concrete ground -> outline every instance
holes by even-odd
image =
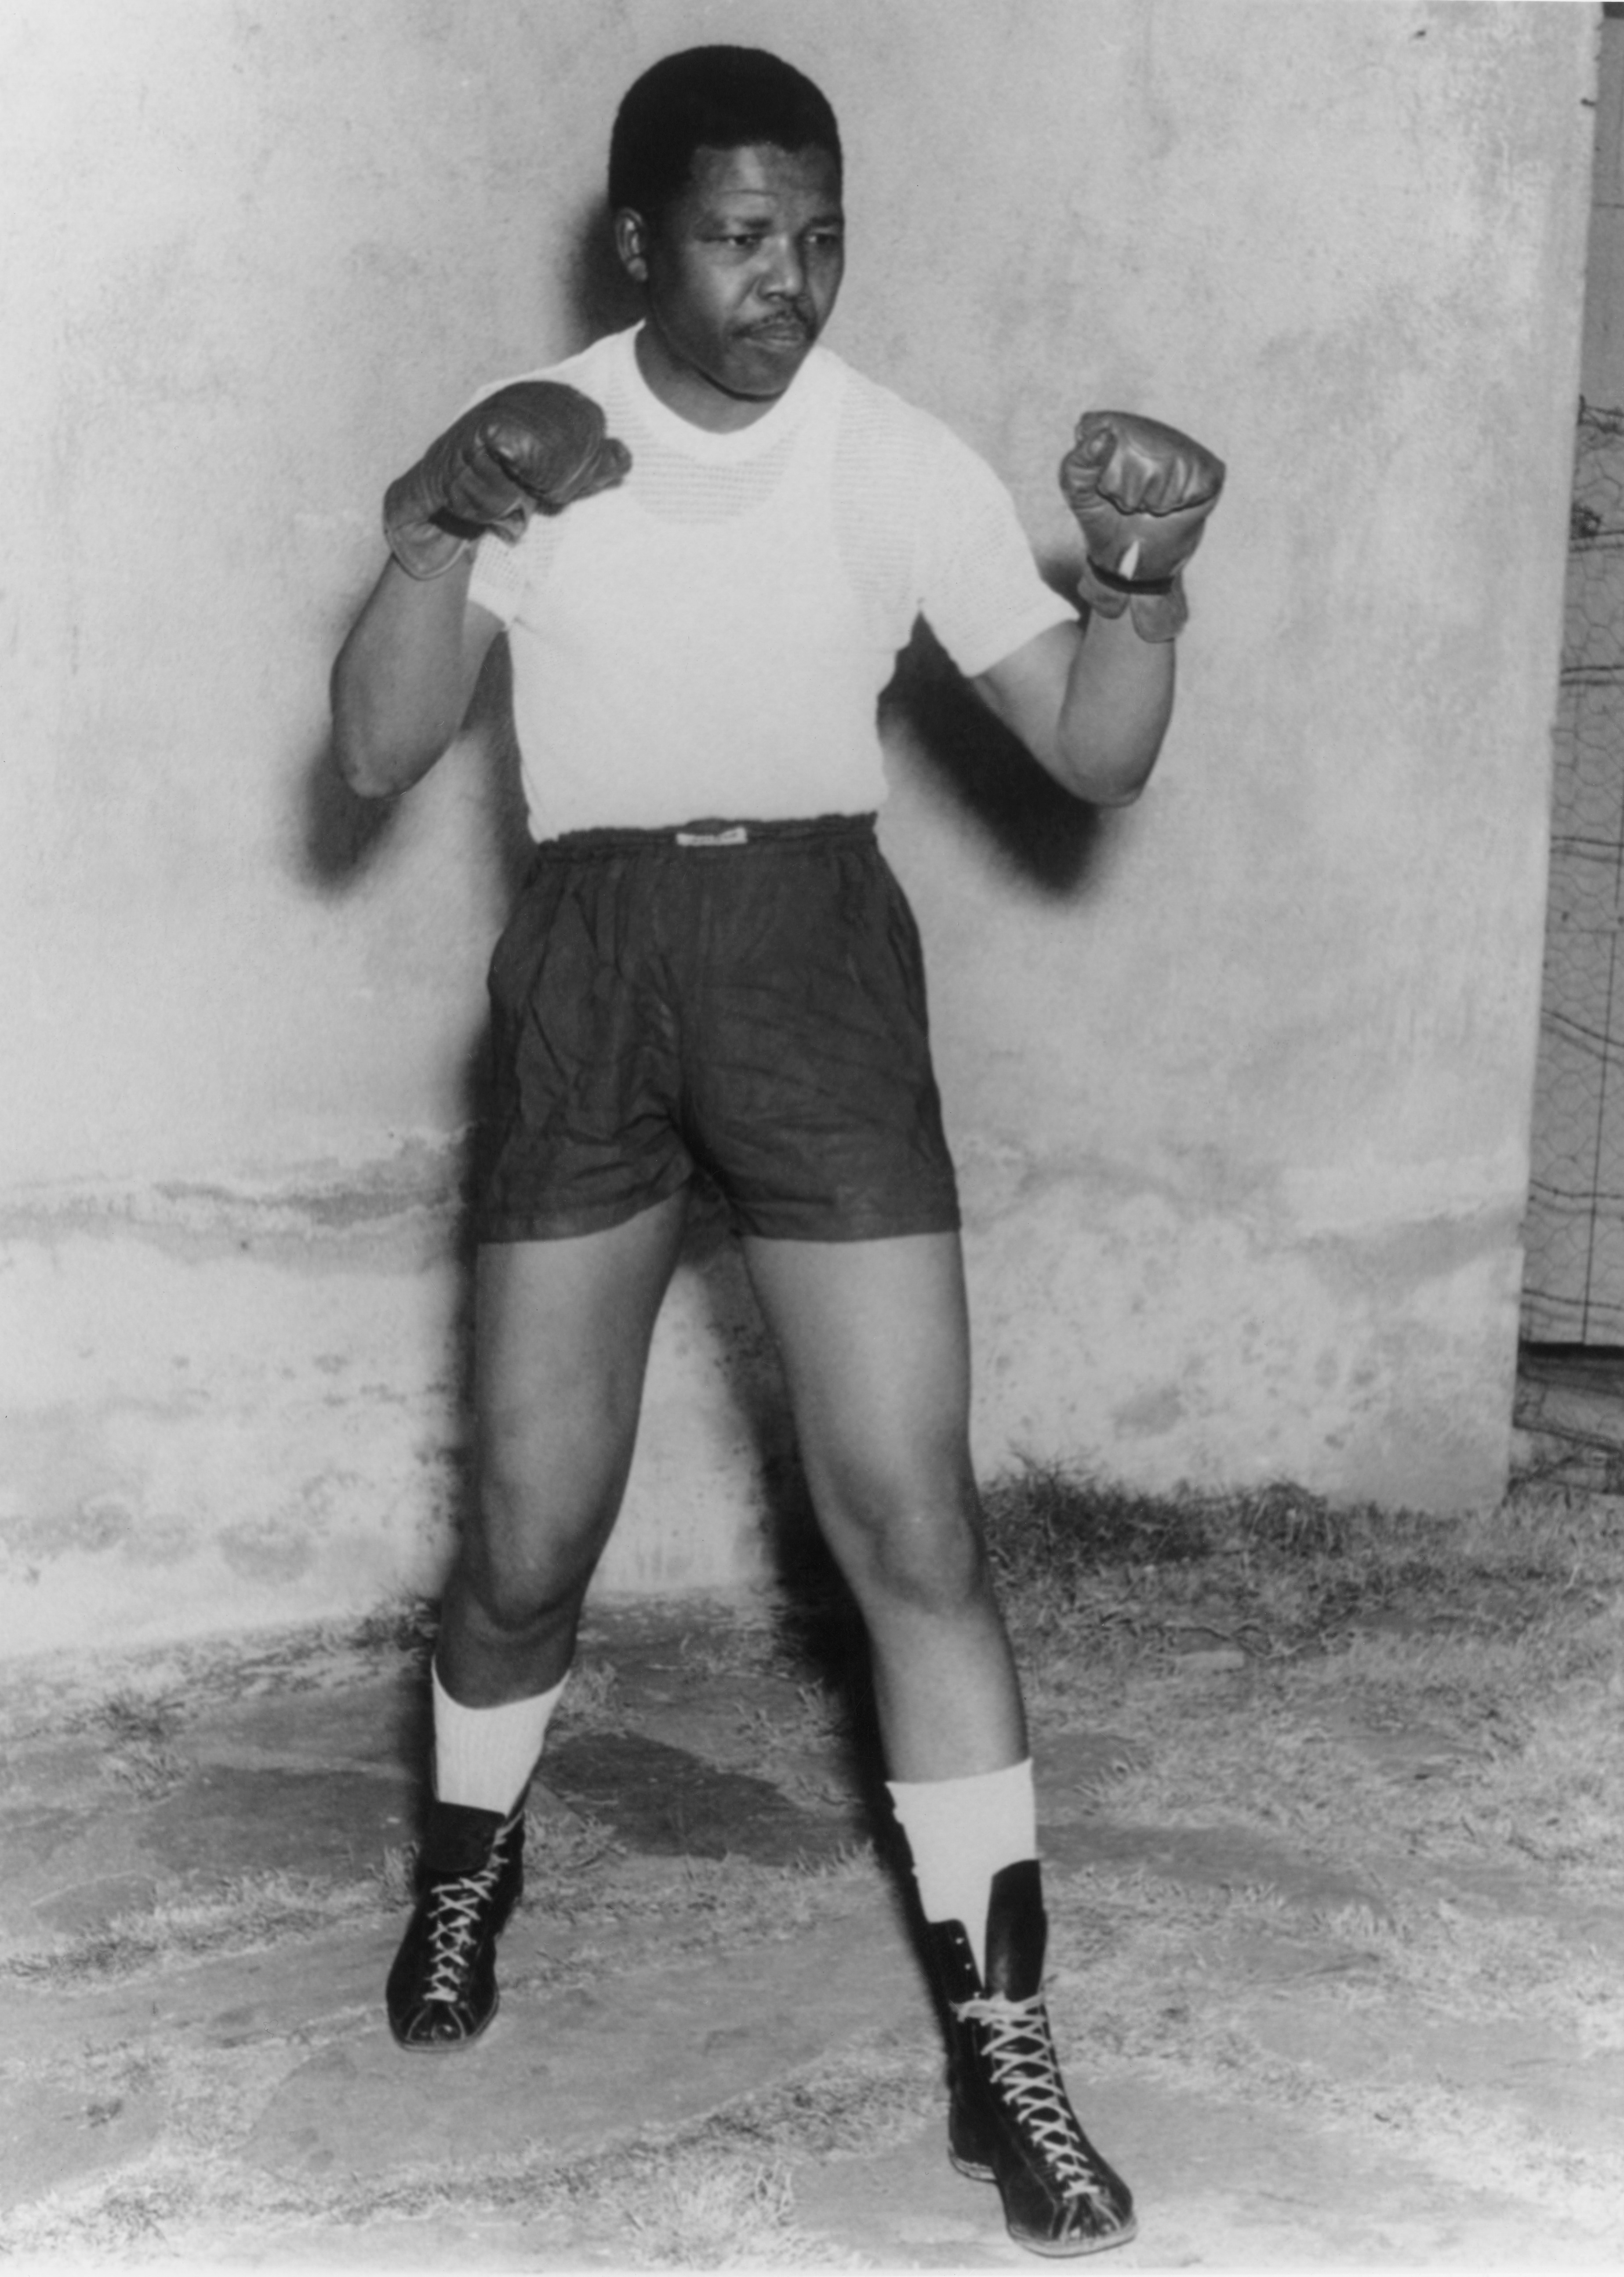
[[[846,1734],[822,1705],[701,1606],[599,1610],[582,1682],[534,1796],[532,1890],[502,1943],[502,2013],[477,2048],[453,2058],[407,2058],[389,2039],[379,1996],[397,1938],[423,1744],[422,1641],[405,1630],[172,1652],[124,1669],[15,1672],[0,1684],[0,2256],[56,2266],[109,2261],[255,2268],[563,2269],[653,2266],[1032,2266],[1004,2233],[994,2190],[956,2175],[944,2156],[939,2042],[894,1884],[873,1854]],[[1337,1850],[1313,1826],[1145,1823],[1117,1800],[1142,1739],[1040,1729],[1037,1753],[1052,1916],[1051,2004],[1079,2109],[1140,2199],[1141,2233],[1109,2266],[1618,2266],[1624,2258],[1624,2054],[1619,2037],[1534,2003],[1506,2017],[1481,1996],[1396,2001],[1382,1988],[1399,1919],[1470,1922],[1513,1959],[1522,1944],[1592,1971],[1598,2016],[1624,1984],[1624,1895],[1575,1889],[1537,1863],[1474,1872],[1415,1849]],[[1361,1760],[1449,1805],[1453,1741],[1430,1731],[1378,1734]],[[1178,1696],[1193,1718],[1238,1681],[1234,1654],[1193,1654]]]

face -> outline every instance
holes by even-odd
[[[797,153],[759,145],[697,152],[688,187],[652,224],[629,209],[616,216],[616,242],[624,267],[644,287],[647,321],[638,344],[644,376],[667,406],[699,425],[719,430],[743,426],[759,417],[787,390],[833,310],[844,269],[840,170],[831,155],[812,148]]]

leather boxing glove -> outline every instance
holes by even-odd
[[[390,485],[383,506],[385,535],[397,562],[416,579],[433,578],[449,569],[475,540],[492,530],[511,544],[521,537],[533,511],[554,514],[574,501],[621,482],[631,461],[624,445],[608,436],[599,406],[566,384],[538,380],[515,383],[495,392],[466,412],[434,442],[417,465]]]
[[[1134,629],[1147,641],[1174,639],[1188,618],[1181,572],[1197,545],[1223,488],[1226,468],[1210,451],[1173,428],[1136,414],[1089,411],[1079,421],[1074,445],[1060,464],[1060,486],[1083,532],[1087,555],[1079,590],[1093,610],[1113,618],[1132,607]]]

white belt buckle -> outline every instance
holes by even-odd
[[[675,842],[682,847],[711,847],[737,845],[748,843],[749,831],[743,826],[733,826],[722,831],[713,833],[677,831]]]

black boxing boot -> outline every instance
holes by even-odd
[[[927,1950],[932,1971],[948,2011],[950,2089],[949,2148],[952,2163],[964,2174],[998,2183],[1010,2236],[1034,2251],[1053,2256],[1081,2255],[1125,2243],[1137,2233],[1130,2190],[1087,2140],[1070,2103],[1054,2047],[1041,1989],[1047,1926],[1039,1862],[1029,1859],[1004,1868],[994,1877],[988,1906],[986,1981],[978,1973],[969,1938],[957,1921],[926,1924]]]
[[[486,2029],[499,2005],[494,1964],[496,1940],[522,1892],[523,1804],[506,1821],[499,1813],[437,1801],[431,1808],[418,1867],[418,1895],[415,1910],[386,1983],[386,2005],[391,2030],[399,2045],[411,2052],[449,2052],[470,2045]]]

